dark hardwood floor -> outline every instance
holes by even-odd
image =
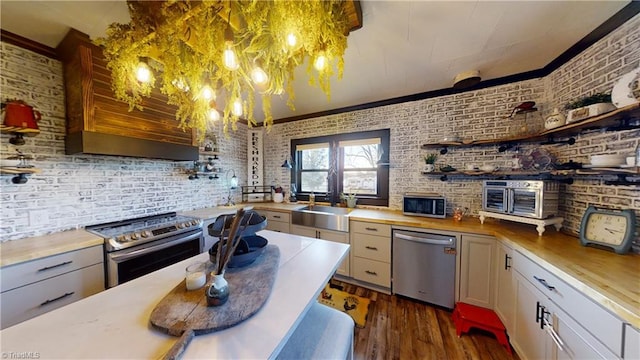
[[[515,353],[513,357],[509,355],[504,347],[500,345],[492,334],[474,329],[458,338],[451,315],[451,311],[399,296],[385,294],[333,279],[332,284],[341,286],[346,292],[371,299],[366,326],[362,328],[355,328],[354,360],[373,359],[491,359],[499,360],[504,359],[519,359]]]

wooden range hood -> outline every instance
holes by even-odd
[[[66,127],[65,150],[68,155],[79,153],[152,158],[174,160],[197,160],[199,156],[195,130],[181,130],[175,117],[176,107],[167,104],[167,97],[157,90],[153,91],[151,97],[143,100],[143,111],[137,110],[129,111],[128,105],[115,99],[111,86],[111,74],[107,67],[101,48],[92,43],[89,36],[72,28],[55,50],[63,63],[64,71],[67,122]]]

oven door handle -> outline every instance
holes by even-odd
[[[515,194],[515,190],[510,188],[505,190],[507,203],[506,212],[509,213],[513,213],[514,211]]]
[[[203,232],[201,231],[190,235],[186,237],[181,237],[175,240],[166,242],[155,246],[150,246],[124,253],[125,254],[111,253],[109,255],[110,259],[117,263],[123,262],[140,256],[170,247],[175,245],[193,240],[198,238],[202,236]]]

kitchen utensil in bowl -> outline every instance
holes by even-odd
[[[614,167],[619,166],[624,164],[626,160],[625,155],[615,154],[606,154],[604,155],[591,155],[590,159],[592,167],[593,166],[610,167]]]

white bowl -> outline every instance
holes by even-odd
[[[622,165],[626,162],[625,155],[613,154],[607,155],[591,155],[590,159],[591,165],[596,166],[617,166]]]
[[[497,168],[493,165],[482,165],[480,168],[480,170],[487,172],[491,172],[495,170]]]

